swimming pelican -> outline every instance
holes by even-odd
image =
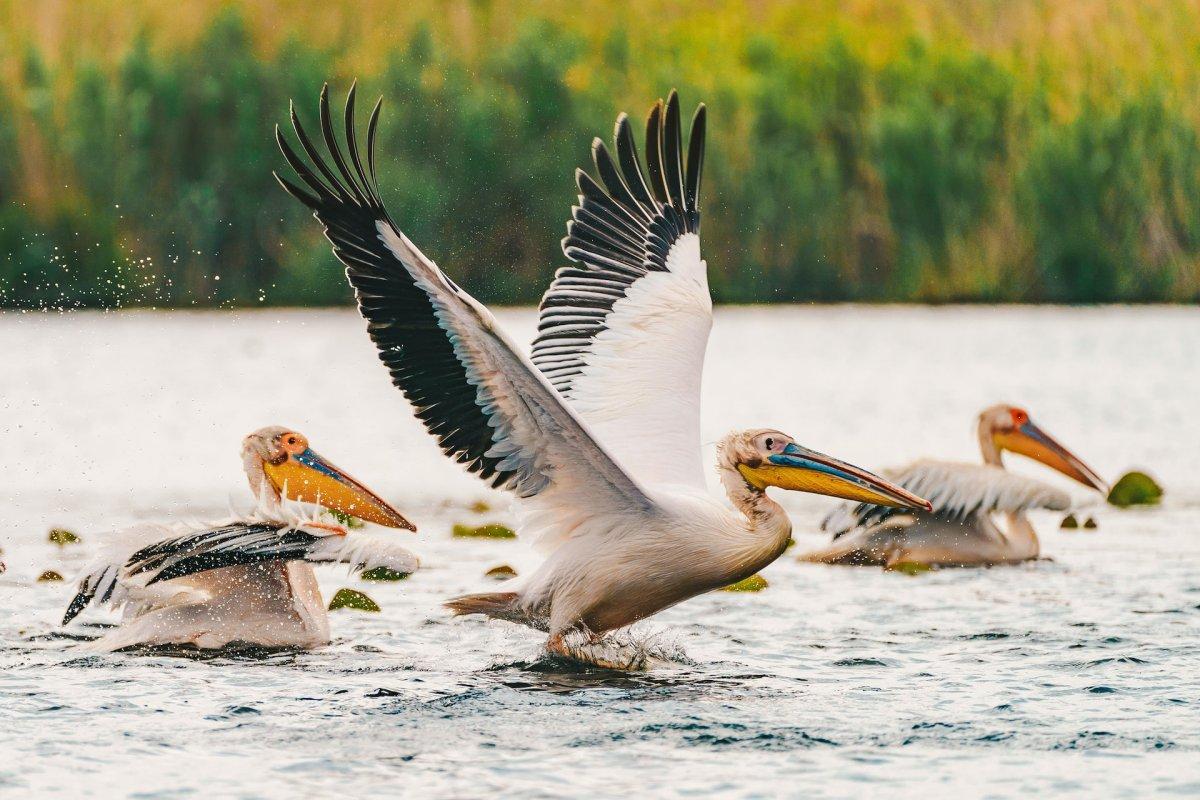
[[[1001,453],[1008,451],[1030,457],[1090,488],[1106,492],[1106,483],[1077,457],[1037,426],[1025,410],[1009,405],[995,405],[983,411],[978,418],[978,437],[983,465],[923,460],[883,474],[903,487],[930,499],[934,507],[931,513],[898,512],[868,503],[844,504],[825,519],[821,527],[834,535],[830,546],[801,556],[803,561],[837,564],[889,566],[904,563],[938,566],[981,566],[1019,562],[1039,557],[1038,536],[1024,513],[1031,508],[1065,510],[1071,506],[1070,496],[1058,488],[1005,471]],[[993,518],[1000,513],[1007,517],[1007,527],[1002,530]]]
[[[532,361],[513,345],[490,312],[442,272],[396,227],[380,200],[374,166],[374,140],[382,100],[369,118],[365,167],[354,131],[354,88],[346,100],[344,152],[333,131],[326,88],[320,96],[320,122],[329,159],[322,158],[292,111],[294,133],[313,166],[307,164],[277,130],[278,145],[306,188],[279,177],[284,188],[313,211],[343,264],[383,364],[447,455],[523,501],[523,529],[550,553],[541,567],[513,590],[463,596],[447,603],[456,614],[483,614],[548,631],[548,650],[572,657],[564,636],[581,632],[591,641],[689,598],[747,577],[778,558],[789,540],[791,521],[764,490],[773,486],[902,507],[928,507],[924,500],[858,468],[805,448],[780,431],[762,429],[731,434],[720,444],[718,470],[736,514],[704,489],[699,428],[700,378],[712,314],[705,268],[699,249],[699,190],[705,126],[704,106],[696,111],[684,163],[677,96],[652,108],[647,128],[648,174],[641,168],[626,115],[616,121],[616,160],[598,139],[592,150],[603,187],[581,170],[576,174],[581,195],[563,243],[565,255],[579,266],[560,269],[545,297]]]
[[[259,506],[251,516],[202,527],[143,524],[121,532],[83,574],[62,622],[65,626],[92,601],[124,609],[123,624],[91,645],[94,649],[115,650],[136,645],[185,644],[204,649],[219,648],[234,642],[273,647],[311,648],[326,645],[330,639],[328,618],[312,565],[339,561],[357,570],[384,567],[394,572],[411,573],[418,568],[418,558],[407,550],[338,525],[304,518],[302,509],[284,500],[311,503],[384,526],[415,531],[415,527],[376,494],[313,451],[302,433],[272,425],[246,436],[241,450],[244,469]]]

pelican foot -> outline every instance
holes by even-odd
[[[554,655],[587,666],[616,671],[647,671],[658,667],[671,666],[675,660],[657,654],[643,643],[628,641],[618,641],[611,638],[590,637],[579,641],[568,641],[562,634],[551,637],[547,644],[547,650]]]

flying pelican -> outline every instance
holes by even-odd
[[[364,164],[354,130],[354,88],[346,99],[344,151],[333,131],[326,87],[320,97],[320,123],[329,158],[322,157],[292,111],[291,122],[310,167],[277,130],[278,145],[305,188],[277,175],[284,188],[313,211],[343,264],[383,364],[447,456],[522,500],[523,530],[550,552],[544,564],[513,590],[463,596],[446,604],[457,614],[483,614],[546,630],[550,652],[574,658],[563,637],[583,633],[590,641],[694,596],[747,577],[779,557],[792,531],[787,514],[764,492],[769,485],[900,507],[930,507],[924,500],[859,468],[802,447],[786,434],[766,429],[730,434],[719,446],[718,470],[736,514],[706,491],[700,457],[699,408],[701,373],[712,313],[704,260],[700,259],[698,202],[705,126],[704,105],[694,115],[685,164],[677,96],[653,106],[647,126],[648,174],[641,168],[626,115],[616,121],[616,160],[598,139],[592,150],[603,187],[581,170],[576,174],[581,195],[563,243],[564,253],[578,265],[559,270],[544,299],[532,360],[513,345],[487,309],[453,282],[403,234],[382,206],[374,168],[374,141],[382,100],[370,115]]]
[[[109,651],[137,645],[184,644],[204,649],[219,648],[234,642],[273,647],[311,648],[325,645],[331,640],[328,619],[312,564],[343,562],[358,570],[380,567],[408,574],[418,569],[418,558],[405,549],[337,525],[303,517],[303,508],[287,501],[311,503],[384,526],[415,531],[415,527],[376,494],[313,451],[304,435],[284,427],[271,425],[246,436],[241,453],[246,475],[259,506],[251,516],[205,527],[141,524],[119,534],[79,579],[78,592],[62,618],[65,626],[92,601],[124,609],[122,624],[90,646]]]
[[[906,563],[934,566],[981,566],[1019,562],[1039,557],[1039,540],[1024,511],[1035,508],[1066,510],[1072,503],[1068,493],[1044,483],[1005,472],[1001,453],[1008,451],[1030,457],[1090,488],[1106,492],[1106,483],[1077,457],[1036,425],[1024,409],[1002,404],[985,409],[978,417],[978,437],[983,465],[923,460],[883,474],[903,487],[930,499],[935,507],[928,513],[897,512],[871,503],[844,504],[823,520],[822,529],[833,534],[833,541],[828,547],[800,556],[803,561],[837,564],[889,566]],[[1007,517],[1007,526],[1003,531],[992,517],[1001,513]]]

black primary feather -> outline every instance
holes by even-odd
[[[323,135],[340,180],[313,147],[295,113],[291,120],[297,139],[316,168],[305,163],[281,134],[276,137],[282,153],[306,189],[275,175],[284,189],[310,209],[323,226],[337,258],[344,264],[362,315],[367,319],[369,334],[394,383],[413,405],[417,416],[438,440],[444,452],[496,487],[510,482],[514,472],[497,470],[501,458],[487,455],[493,443],[489,416],[477,405],[477,389],[468,380],[467,370],[455,353],[452,342],[440,324],[428,294],[413,282],[399,256],[383,243],[379,226],[388,226],[401,236],[384,207],[377,188],[375,146],[381,103],[376,103],[368,124],[365,167],[359,153],[354,118],[354,86],[347,97],[344,129],[349,156],[347,160],[329,122],[328,91],[322,91],[320,102]]]
[[[153,573],[147,585],[230,566],[244,565],[278,560],[283,561],[304,559],[313,544],[328,538],[278,524],[257,523],[249,524],[238,523],[162,541],[136,552],[126,561],[125,570],[131,576]]]
[[[706,125],[705,105],[698,106],[690,129],[685,168],[677,93],[672,91],[665,106],[660,99],[650,110],[646,128],[646,170],[641,166],[628,117],[621,113],[614,127],[615,160],[599,138],[593,142],[592,153],[599,182],[582,170],[576,171],[580,205],[574,207],[562,245],[565,256],[578,265],[560,269],[541,302],[538,335],[533,344],[532,361],[560,393],[569,397],[574,378],[584,371],[592,341],[604,329],[613,307],[642,276],[666,269],[670,249],[683,234],[700,232],[699,200]]]

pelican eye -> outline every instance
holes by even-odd
[[[768,437],[765,441],[766,448],[769,450],[773,449],[774,445],[774,440],[772,437]]]

